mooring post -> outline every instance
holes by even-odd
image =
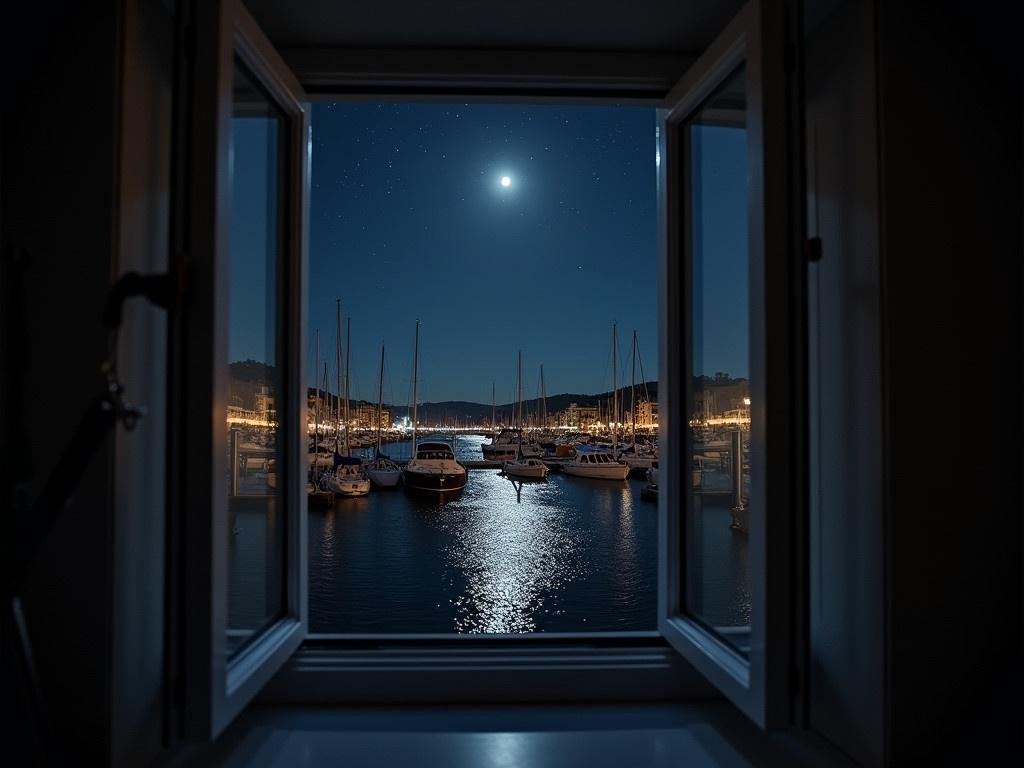
[[[731,475],[733,494],[733,506],[731,512],[731,528],[745,532],[747,531],[746,508],[743,497],[743,457],[742,430],[738,429],[730,432],[731,442]]]
[[[230,431],[230,451],[232,467],[231,468],[231,494],[233,498],[238,495],[238,480],[239,452],[238,437],[240,430],[233,428]]]

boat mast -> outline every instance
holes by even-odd
[[[335,451],[338,451],[339,435],[342,419],[341,403],[342,381],[341,377],[342,363],[342,350],[340,332],[341,332],[340,319],[340,298],[336,298],[336,354],[337,376],[337,392],[338,398],[335,403],[334,413],[336,414]]]
[[[346,456],[351,456],[350,440],[349,436],[350,418],[349,410],[350,386],[350,373],[351,351],[350,341],[351,319],[350,316],[347,320],[346,343],[345,345],[347,353],[346,357],[345,388],[344,418],[345,422],[345,444]]]
[[[613,321],[612,338],[612,374],[613,394],[612,417],[612,437],[613,459],[617,460],[617,424],[616,419],[618,408],[618,400],[616,370],[617,357],[616,340],[616,325]]]
[[[496,415],[495,392],[495,384],[492,380],[492,412],[491,427],[492,431],[496,430]]]
[[[376,454],[375,458],[379,457],[381,444],[381,418],[382,408],[383,386],[384,354],[384,346],[382,343],[379,380],[379,391],[378,404],[376,416],[377,426],[377,437]]]
[[[542,430],[547,430],[546,392],[544,378],[544,374],[543,363],[540,367],[541,391],[541,416],[540,420],[541,422],[540,426]]]
[[[634,329],[633,338],[632,363],[631,403],[632,415],[632,446],[633,454],[636,455],[636,421],[635,384],[636,364],[637,342],[637,335]]]
[[[517,402],[519,410],[519,423],[518,450],[517,461],[521,461],[522,457],[522,436],[523,432],[522,399],[522,354],[520,349],[518,354],[517,375]]]
[[[328,363],[325,358],[324,365],[323,384],[325,392],[329,392],[329,368]],[[326,438],[326,423],[325,425],[325,440]],[[317,452],[317,460],[318,462],[319,452]],[[332,457],[332,465],[333,463],[333,455]]]
[[[412,457],[415,458],[417,426],[417,381],[419,336],[420,322],[417,318],[415,332],[414,358],[413,379],[413,426],[412,449]]]

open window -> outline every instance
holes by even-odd
[[[653,663],[638,663],[632,646],[618,656],[578,640],[566,650],[583,691],[620,701],[631,686],[645,696],[667,679],[665,672],[682,657],[761,726],[789,722],[793,625],[791,543],[795,517],[794,328],[784,23],[781,9],[752,0],[666,97],[659,115],[659,186],[662,240],[659,309],[660,496],[659,501],[658,633],[674,648]],[[309,112],[301,88],[237,0],[197,5],[184,34],[194,40],[190,71],[181,231],[187,266],[187,311],[179,327],[174,370],[182,394],[172,458],[182,524],[178,609],[184,640],[179,663],[184,685],[184,732],[198,739],[216,736],[301,646],[307,631],[306,361],[306,243],[309,167]],[[525,679],[516,665],[539,649],[502,647],[484,662],[474,661],[466,641],[443,668],[414,659],[416,636],[400,662],[383,664],[373,652],[337,664],[333,648],[312,649],[327,657],[292,664],[277,679],[278,699],[336,701],[341,687],[366,699],[397,686],[405,700],[425,700],[417,684],[435,697],[457,674],[473,680],[463,688],[479,696],[478,679],[503,680],[521,701]],[[745,562],[742,577],[726,577],[724,589],[744,592],[744,609],[724,616],[715,608],[712,532]],[[531,660],[536,689],[551,688],[551,676]],[[230,428],[235,422],[263,435],[256,443]],[[258,584],[232,582],[242,573],[260,573]],[[568,668],[560,656],[550,666],[564,677]],[[727,482],[715,487],[713,462]],[[246,569],[232,570],[242,557],[251,558]],[[241,359],[248,370],[228,372]],[[532,642],[565,642],[565,636]]]
[[[664,106],[662,170],[666,223],[662,287],[660,379],[669,385],[662,388],[663,464],[670,468],[662,482],[659,632],[690,662],[743,711],[764,728],[789,722],[793,624],[791,542],[794,519],[794,418],[791,289],[792,275],[788,186],[785,31],[781,9],[753,0],[743,9],[668,95]],[[719,557],[728,550],[745,562],[745,568],[723,573]],[[710,466],[720,467],[724,482],[709,483]],[[723,596],[742,594],[745,611]]]
[[[182,26],[194,52],[182,83],[179,127],[188,140],[179,143],[176,177],[182,186],[177,214],[184,262],[185,298],[172,367],[180,396],[172,465],[178,493],[178,624],[183,628],[179,667],[183,689],[181,730],[191,739],[212,739],[252,698],[302,642],[306,629],[306,551],[304,446],[301,435],[306,408],[302,382],[306,207],[309,156],[308,111],[301,88],[238,0],[194,4],[194,15]],[[228,375],[240,359],[246,375]]]

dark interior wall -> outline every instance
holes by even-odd
[[[810,597],[809,721],[812,728],[862,765],[881,765],[884,758],[884,605],[882,457],[881,278],[879,247],[878,157],[873,3],[869,0],[808,3],[805,36],[807,212],[808,234],[822,240],[822,260],[808,266]]]
[[[115,436],[113,571],[111,743],[111,761],[114,766],[149,764],[160,751],[163,741],[165,498],[167,407],[167,319],[165,311],[136,298],[126,303],[119,352],[121,378],[133,402],[146,406],[146,415],[131,432],[119,428]],[[168,270],[172,112],[175,18],[172,4],[161,0],[123,0],[119,176],[117,273],[160,274]]]
[[[957,3],[878,3],[878,44],[887,437],[886,441],[888,540],[889,750],[893,765],[964,759],[980,765],[1009,748],[1020,754],[1021,522],[1021,126],[1019,31],[1011,6],[989,6],[983,15]]]
[[[98,367],[107,352],[100,319],[115,252],[119,2],[78,4],[23,4],[19,12],[3,12],[4,104],[2,143],[2,239],[5,255],[20,247],[29,255],[28,274],[22,293],[27,310],[21,331],[10,316],[8,331],[26,342],[32,357],[24,382],[26,397],[4,414],[5,421],[24,418],[28,427],[27,443],[4,445],[4,456],[28,456],[31,465],[30,500],[37,497],[79,419],[104,386]],[[27,619],[53,735],[49,742],[72,750],[77,764],[99,764],[108,758],[112,504],[112,441],[104,440],[86,469],[76,493],[35,559],[24,593]],[[13,526],[30,522],[23,518],[15,521],[8,476],[2,505],[6,543],[24,541],[11,533]],[[14,754],[30,743],[27,732],[6,734],[5,749]],[[5,365],[3,375],[18,375]]]

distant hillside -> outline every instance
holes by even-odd
[[[229,398],[234,404],[251,409],[255,408],[255,395],[260,385],[273,383],[277,375],[275,367],[253,360],[232,362],[229,366]],[[455,419],[477,423],[491,420],[492,405],[463,401],[443,401],[434,403],[420,403],[418,410],[418,417],[421,423],[448,423]],[[565,410],[572,403],[593,406],[611,399],[612,391],[597,394],[565,393],[547,396],[546,407],[549,414]],[[657,400],[658,392],[656,380],[636,385],[637,402],[642,402],[647,397],[652,400]],[[386,405],[392,411],[392,419],[399,419],[409,414],[409,409],[404,405]],[[499,419],[512,413],[515,404],[506,403],[495,406]],[[524,407],[527,413],[537,413],[539,408],[539,398],[524,401]],[[627,410],[630,405],[630,386],[618,390]],[[328,393],[325,397],[326,408],[333,410],[336,406],[336,397]],[[353,400],[349,405],[353,410],[366,401]],[[315,390],[309,387],[308,394],[311,398]]]
[[[462,401],[444,401],[433,403],[421,403],[418,408],[418,418],[421,423],[446,423],[453,419],[466,420],[476,423],[491,419],[492,405]],[[592,406],[612,398],[612,390],[597,394],[565,393],[546,397],[546,407],[549,414],[565,410],[571,403]],[[496,405],[499,422],[503,415],[511,414],[514,408],[512,402]],[[410,414],[406,406],[392,406],[392,419],[399,419]],[[524,401],[524,408],[529,413],[537,413],[540,401],[538,398]],[[657,400],[657,381],[646,382],[646,392],[651,400]],[[630,403],[630,386],[619,389],[621,400],[628,409]],[[637,384],[637,402],[642,402],[645,397],[644,384]]]

